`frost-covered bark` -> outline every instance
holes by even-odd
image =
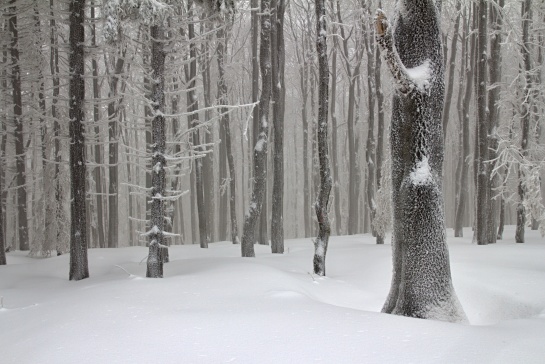
[[[273,18],[274,24],[272,31],[272,61],[273,89],[272,91],[273,103],[274,157],[273,155],[274,174],[272,204],[271,229],[271,249],[273,253],[284,253],[284,224],[283,220],[284,182],[284,115],[285,93],[284,70],[285,59],[284,34],[283,30],[285,5],[284,0],[273,0],[273,9],[275,10]]]
[[[271,57],[270,46],[271,14],[270,0],[262,0],[261,5],[261,33],[260,56],[260,65],[262,84],[262,90],[259,102],[259,134],[254,149],[254,173],[252,197],[250,203],[249,209],[245,217],[241,247],[241,252],[243,257],[254,257],[255,253],[254,248],[256,225],[262,211],[263,202],[265,197],[265,190],[267,161],[269,106],[271,97],[272,83]]]
[[[314,241],[315,251],[313,262],[313,269],[314,273],[321,276],[325,276],[325,262],[328,245],[329,236],[331,231],[329,217],[329,199],[332,183],[330,172],[328,144],[328,128],[329,80],[329,72],[327,54],[327,34],[325,0],[316,0],[315,4],[316,18],[316,48],[318,60],[318,81],[319,85],[318,98],[318,113],[317,126],[318,152],[320,172],[320,186],[315,204],[316,215],[318,223],[318,235]]]
[[[6,265],[5,245],[4,236],[3,226],[4,224],[4,213],[3,209],[4,205],[2,204],[0,199],[0,265]],[[0,167],[4,168],[3,167],[3,162],[4,156],[3,154],[4,153],[0,154]],[[2,178],[0,178],[0,193],[2,190]]]
[[[440,8],[434,0],[397,0],[395,22],[390,25],[382,11],[377,12],[377,39],[382,49],[387,64],[396,81],[396,90],[394,95],[391,134],[393,204],[394,213],[393,250],[394,271],[390,292],[382,311],[412,317],[456,321],[465,321],[465,315],[457,299],[452,284],[445,232],[442,191],[443,140],[441,115],[443,108],[444,86],[444,71],[442,47],[440,33]]]
[[[152,185],[150,199],[151,210],[150,229],[147,233],[149,237],[149,252],[147,262],[147,271],[146,276],[153,278],[163,278],[163,260],[162,251],[165,247],[164,241],[165,209],[165,200],[166,175],[165,171],[166,161],[165,154],[166,150],[165,119],[163,115],[164,109],[164,87],[165,53],[163,47],[164,32],[162,25],[151,25],[150,32],[152,47],[151,52],[152,84],[151,98],[152,116],[152,142],[151,146],[152,156],[152,168],[151,172],[152,178]]]
[[[85,114],[84,109],[85,93],[84,70],[84,34],[85,0],[70,2],[69,19],[70,23],[69,38],[70,49],[69,64],[70,75],[69,88],[69,106],[70,159],[71,189],[71,223],[70,246],[70,263],[69,280],[79,280],[89,277],[87,254],[86,229],[86,211],[85,207],[86,191],[85,181],[86,171],[84,130]]]
[[[523,65],[525,85],[524,92],[526,101],[522,105],[521,128],[521,151],[524,157],[528,157],[529,130],[530,128],[530,107],[529,102],[530,98],[531,76],[531,67],[529,33],[529,27],[531,20],[531,0],[524,0],[522,3],[522,41],[521,52],[523,59]],[[525,194],[523,170],[519,166],[519,176],[518,189],[519,201],[517,207],[517,219],[515,239],[516,243],[525,243],[525,238],[526,212],[524,203],[526,198]]]

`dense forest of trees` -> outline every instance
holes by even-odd
[[[0,264],[6,264],[5,250],[27,250],[32,256],[71,253],[70,279],[82,279],[88,275],[86,249],[149,245],[148,277],[162,277],[162,264],[168,261],[168,245],[199,243],[204,248],[214,241],[241,243],[241,256],[254,257],[254,243],[270,244],[273,253],[283,253],[285,238],[314,237],[314,273],[323,275],[329,235],[371,233],[381,245],[388,231],[408,228],[400,223],[401,182],[408,170],[398,175],[399,157],[389,151],[416,147],[420,165],[425,158],[437,179],[434,193],[445,200],[434,208],[442,221],[437,222],[436,234],[444,242],[444,228],[453,228],[456,236],[463,235],[462,227],[474,227],[474,242],[489,245],[503,236],[503,225],[517,224],[516,242],[523,243],[525,228],[540,229],[545,234],[544,177],[545,176],[544,147],[545,88],[542,86],[545,41],[545,4],[532,0],[430,0],[425,2],[437,9],[437,44],[445,83],[434,93],[444,104],[433,113],[441,119],[431,139],[425,133],[404,147],[408,140],[391,140],[389,130],[396,127],[396,95],[411,93],[391,65],[397,51],[407,57],[415,43],[407,34],[407,50],[391,50],[392,58],[383,67],[374,19],[377,8],[393,14],[394,5],[379,0],[2,0],[0,30]],[[419,11],[410,0],[398,0],[398,18]],[[432,151],[444,145],[444,160]]]

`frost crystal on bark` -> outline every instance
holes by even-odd
[[[440,7],[435,0],[398,0],[393,24],[389,24],[385,15],[380,9],[377,13],[376,22],[377,40],[397,86],[394,96],[391,132],[393,221],[394,225],[392,240],[394,269],[390,293],[382,311],[412,317],[458,322],[467,320],[452,286],[445,232],[442,189],[443,142],[442,119],[444,88],[444,71],[440,27]]]

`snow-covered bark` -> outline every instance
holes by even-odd
[[[330,172],[328,144],[328,123],[329,89],[329,71],[327,53],[327,37],[326,17],[325,0],[316,0],[315,4],[316,18],[316,48],[318,60],[318,84],[319,88],[318,93],[318,110],[317,129],[318,151],[320,174],[320,186],[315,204],[316,215],[318,224],[318,235],[314,241],[315,251],[313,261],[313,269],[314,273],[321,276],[325,276],[325,262],[329,238],[331,230],[329,216],[329,200],[332,183]]]
[[[69,67],[70,72],[69,91],[69,106],[70,159],[71,189],[71,223],[70,246],[70,263],[69,280],[79,280],[89,277],[87,254],[86,229],[86,188],[85,184],[86,170],[84,129],[85,115],[84,109],[85,93],[84,70],[84,34],[85,0],[70,2],[70,27],[69,42],[70,46]]]
[[[166,148],[165,123],[164,112],[164,87],[165,53],[163,47],[164,31],[162,25],[151,25],[150,32],[152,46],[151,53],[152,83],[151,99],[152,115],[152,142],[151,146],[152,156],[151,166],[152,184],[150,199],[151,210],[150,229],[148,233],[149,239],[149,252],[147,262],[147,271],[146,276],[153,278],[162,278],[163,274],[163,251],[165,247],[164,241],[165,207],[166,172],[165,174],[166,160],[165,156]]]
[[[530,74],[531,68],[529,35],[529,27],[531,20],[531,0],[524,0],[522,3],[522,41],[521,52],[523,59],[523,65],[525,84],[524,92],[526,101],[522,104],[521,129],[521,151],[524,157],[528,156],[529,135],[530,123],[530,107],[529,102],[530,96],[531,78]],[[525,233],[526,217],[525,205],[526,193],[524,183],[523,169],[519,166],[519,178],[518,189],[519,201],[517,207],[517,223],[515,239],[517,243],[524,243],[525,239],[524,237]]]
[[[4,236],[3,226],[4,224],[4,216],[3,205],[1,202],[1,198],[0,201],[0,265],[6,265],[5,245]],[[4,157],[0,150],[0,167],[4,168],[3,167],[3,161]],[[0,178],[0,192],[3,191],[2,188],[2,178]]]
[[[393,105],[391,136],[393,207],[394,211],[393,252],[394,271],[390,292],[382,311],[412,317],[456,321],[465,321],[465,315],[458,301],[452,285],[445,230],[442,190],[443,139],[441,114],[443,109],[444,85],[444,70],[440,28],[440,9],[434,0],[397,0],[394,24],[389,24],[384,13],[378,10],[376,22],[377,39],[396,84]]]
[[[254,257],[255,253],[254,248],[256,225],[262,211],[263,202],[265,198],[265,190],[267,163],[268,135],[269,107],[271,97],[272,85],[271,54],[270,50],[271,12],[270,0],[262,0],[261,5],[261,24],[260,65],[262,84],[262,90],[259,102],[259,131],[257,140],[254,149],[254,173],[252,197],[250,203],[249,209],[245,217],[241,247],[241,252],[243,257]]]

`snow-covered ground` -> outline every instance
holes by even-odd
[[[212,244],[207,251],[196,246],[173,246],[170,250],[171,262],[165,265],[165,279],[145,279],[147,248],[93,249],[88,252],[91,278],[76,282],[68,281],[68,255],[43,259],[33,259],[20,252],[8,253],[8,266],[0,266],[0,295],[4,300],[0,312],[0,362],[7,363],[360,363],[545,363],[545,241],[534,231],[527,231],[527,243],[518,245],[513,242],[514,227],[507,227],[505,234],[506,240],[487,246],[471,245],[471,230],[465,229],[465,239],[453,238],[449,229],[449,243],[454,285],[472,325],[456,324],[407,318],[379,313],[389,288],[391,272],[391,245],[377,246],[369,235],[331,237],[327,259],[327,279],[310,275],[313,250],[311,239],[287,240],[285,255],[272,255],[268,246],[256,246],[256,258],[240,258],[240,247],[226,242]]]

